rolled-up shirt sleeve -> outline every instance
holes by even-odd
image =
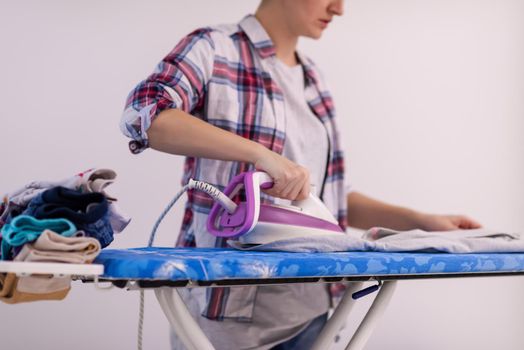
[[[212,74],[214,55],[214,46],[211,36],[211,29],[205,28],[194,31],[179,42],[175,47],[156,67],[153,73],[135,87],[127,97],[125,108],[120,123],[120,128],[123,134],[132,139],[129,143],[129,150],[134,153],[139,153],[149,147],[147,131],[158,114],[167,109],[177,108],[189,113],[203,105],[205,87]]]

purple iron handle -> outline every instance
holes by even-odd
[[[226,212],[218,202],[214,203],[209,215],[206,225],[209,232],[213,235],[219,237],[236,238],[251,231],[255,226],[258,221],[260,210],[260,189],[272,188],[273,181],[266,172],[250,171],[239,174],[234,177],[224,190],[224,194],[230,198],[234,197],[243,186],[245,190],[246,202],[240,203],[232,214]]]

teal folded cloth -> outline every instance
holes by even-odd
[[[19,247],[26,243],[34,241],[40,236],[43,231],[47,229],[66,237],[71,237],[78,231],[76,227],[71,221],[62,218],[48,219],[37,219],[31,216],[25,215],[19,215],[13,219],[10,223],[4,225],[1,230],[1,235],[2,239],[1,246],[1,260],[11,260],[12,258],[11,254],[12,248]]]

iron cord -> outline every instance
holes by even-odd
[[[159,225],[174,205],[185,192],[190,189],[195,189],[206,193],[221,204],[224,208],[226,210],[231,213],[234,212],[237,206],[234,202],[217,188],[208,183],[201,181],[190,179],[188,183],[177,193],[162,212],[153,226],[148,243],[148,247],[152,247],[154,242]],[[144,289],[140,289],[140,293],[139,316],[137,342],[137,349],[142,350],[143,327],[144,319],[144,314],[145,296]]]

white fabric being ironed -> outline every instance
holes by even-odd
[[[243,250],[279,251],[298,252],[334,252],[357,251],[396,252],[437,252],[458,254],[463,253],[509,253],[524,252],[524,240],[519,234],[509,233],[487,229],[456,230],[448,231],[436,231],[430,232],[417,229],[408,231],[398,231],[377,227],[366,231],[361,238],[344,234],[327,234],[323,236],[308,236],[297,238],[280,240],[267,244],[248,247],[244,247],[235,241],[229,241],[232,247]]]

